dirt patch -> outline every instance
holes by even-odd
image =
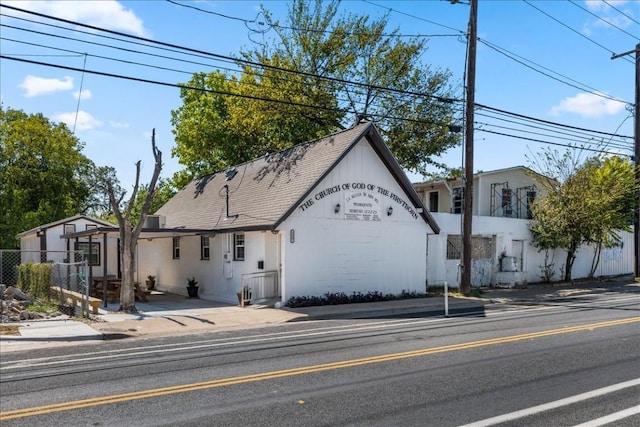
[[[0,335],[12,335],[17,336],[15,335],[20,335],[19,330],[19,326],[17,325],[8,325],[0,324]]]

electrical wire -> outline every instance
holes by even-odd
[[[528,0],[521,0],[526,4],[538,11],[559,24],[582,37],[613,55],[615,55],[615,52],[599,43],[587,36],[571,27],[560,20],[554,17],[548,13],[530,3]],[[632,64],[633,62],[628,58],[623,58]]]
[[[534,62],[521,57],[503,48],[501,48],[485,40],[478,38],[478,41],[493,50],[522,65],[534,71],[559,82],[566,85],[591,94],[607,99],[622,102],[629,105],[633,105],[633,103],[619,99],[598,91],[598,90],[583,83],[578,82],[575,80],[540,65]],[[580,86],[567,82],[535,68],[530,65],[525,63],[525,61],[531,62],[537,66],[583,86]]]
[[[272,28],[278,28],[286,30],[326,34],[332,34],[332,31],[328,30],[320,30],[305,28],[301,28],[286,26],[274,23],[268,23],[266,21],[259,21],[256,19],[251,20],[232,16],[204,9],[188,4],[182,3],[172,0],[164,0],[170,3],[178,6],[195,10],[199,12],[213,15],[228,19],[243,22],[247,27],[249,24],[268,25]],[[459,34],[405,34],[383,33],[382,37],[422,38],[443,37],[459,37]],[[361,35],[365,33],[354,33],[344,32],[345,35],[354,36]],[[268,32],[271,28],[264,30],[264,32]]]
[[[551,141],[547,141],[538,139],[521,136],[514,135],[480,128],[475,130],[477,131],[494,134],[507,137],[541,143],[549,145],[558,146],[574,149],[578,148],[583,150],[597,153],[602,154],[607,154],[619,156],[620,152],[616,152],[598,149],[594,149],[585,147],[581,147],[569,144],[556,143]]]
[[[184,85],[170,83],[108,73],[91,70],[83,70],[89,74],[93,74],[139,82],[148,83],[170,87],[224,95],[233,96],[261,101],[279,103],[289,105],[293,105],[307,108],[343,112],[347,112],[343,109],[306,104],[282,100],[253,96],[242,94],[191,87]],[[493,131],[479,127],[474,130],[478,131],[487,132],[510,137],[538,142],[554,145],[576,148],[575,145],[558,143],[522,136]],[[38,61],[34,61],[25,59],[8,57],[5,55],[0,54],[0,59],[5,59],[28,63],[35,65],[40,65],[81,72],[80,68],[64,66],[55,64],[49,64]],[[399,117],[387,116],[380,116],[378,117],[399,120],[425,122],[413,119],[414,120]],[[588,150],[591,151],[612,154],[619,154],[600,149],[598,150],[589,148]],[[483,108],[504,112],[504,110],[483,106]],[[606,135],[614,135],[603,132],[596,131],[591,132]],[[571,128],[577,127],[553,123],[556,125]],[[528,117],[515,113],[506,113],[521,117]],[[533,119],[538,121],[547,122],[540,119]]]
[[[619,27],[613,23],[598,15],[583,7],[578,4],[573,0],[569,0],[569,2],[578,8],[593,16],[603,22],[617,29],[623,33],[627,35],[628,35],[636,40],[640,40],[637,35],[632,34],[623,29]]]
[[[617,8],[606,0],[602,0],[602,2],[611,8],[615,10],[619,13],[627,18],[631,21],[635,23],[640,25],[640,22],[638,21],[628,14]]]
[[[290,105],[294,105],[307,108],[322,109],[340,112],[343,113],[348,110],[337,108],[330,108],[314,105],[298,103],[282,100],[251,96],[220,91],[215,91],[198,88],[189,87],[185,85],[155,81],[126,76],[100,72],[87,71],[87,73],[98,74],[110,77],[122,78],[141,82],[158,84],[166,86],[216,93],[231,96],[237,96],[269,102],[284,103]],[[489,109],[501,114],[512,117],[514,116],[551,124],[564,128],[577,129],[581,129],[585,131],[609,135],[612,137],[631,138],[621,135],[609,134],[604,132],[594,131],[546,121],[525,116],[486,106],[480,104],[476,104],[477,107]],[[49,66],[78,71],[84,71],[81,69],[33,61],[24,61],[40,65]],[[416,92],[404,92],[402,96],[407,97],[407,102],[414,97],[429,95]],[[382,119],[407,120],[404,118],[386,115],[371,115]],[[124,61],[138,65],[156,67],[148,64],[134,63],[132,61]],[[108,37],[115,40],[130,43],[135,43],[128,40],[124,40]],[[144,46],[159,49],[158,47],[140,43],[136,43]],[[11,57],[3,56],[4,59],[19,60],[21,59]],[[230,62],[236,63],[237,59],[228,57]],[[188,62],[190,61],[167,57],[174,60]],[[187,71],[168,69],[170,71],[184,72],[188,73]],[[114,58],[104,57],[100,57],[104,59],[115,60]],[[59,27],[69,31],[75,31],[68,28]],[[209,58],[209,53],[201,56]],[[136,53],[147,54],[143,52],[131,51]],[[106,47],[117,48],[113,46],[105,45]],[[425,121],[418,120],[414,120],[423,123]],[[347,82],[350,84],[359,82]],[[494,117],[494,119],[505,120],[498,118]],[[79,42],[83,40],[74,39]],[[149,54],[153,56],[160,56],[158,55]],[[214,65],[206,64],[209,67]],[[157,67],[160,69],[167,67]],[[165,51],[170,49],[163,48]],[[156,43],[151,40],[150,43]],[[487,126],[492,124],[483,124]],[[96,33],[88,33],[94,35]],[[125,33],[124,36],[129,37]],[[178,46],[179,49],[183,48]],[[175,51],[181,53],[181,51]],[[291,69],[289,72],[293,72]],[[92,55],[97,57],[97,55]]]
[[[294,70],[256,62],[213,53],[146,38],[127,34],[118,31],[110,30],[86,24],[35,12],[0,3],[0,7],[9,8],[9,9],[37,16],[87,28],[94,30],[155,44],[168,48],[175,48],[180,49],[186,52],[206,55],[217,58],[224,59],[234,62],[261,68],[267,68],[288,73],[330,81],[336,83],[340,83],[365,87],[371,89],[431,97],[440,101],[448,103],[458,101],[452,98],[442,97],[436,95],[383,87],[360,82],[349,81],[344,79],[329,77],[302,71]]]

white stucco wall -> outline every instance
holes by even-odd
[[[366,141],[361,141],[342,161],[335,169],[312,190],[309,196],[282,225],[283,239],[283,264],[282,297],[284,301],[293,296],[322,295],[327,292],[359,292],[378,291],[385,293],[399,293],[403,290],[424,291],[426,282],[426,236],[431,230],[410,205],[408,209],[401,202],[408,202],[408,198]],[[365,211],[376,211],[366,220]],[[387,215],[388,208],[392,208],[392,215]],[[352,211],[362,208],[362,214]],[[339,212],[334,212],[339,203]]]
[[[530,175],[528,170],[524,168],[514,168],[488,173],[482,173],[474,175],[473,215],[488,216],[503,216],[500,200],[500,193],[495,195],[494,206],[495,210],[492,214],[491,208],[492,194],[491,188],[492,184],[507,183],[513,194],[512,199],[514,214],[517,208],[516,189],[535,185],[539,194],[543,190],[537,181]],[[452,189],[462,186],[462,180],[439,181],[428,183],[418,183],[413,185],[419,192],[426,207],[429,207],[430,192],[437,192],[439,201],[438,212],[445,213],[452,213]],[[526,201],[522,200],[521,210],[526,208]]]
[[[495,274],[498,270],[498,258],[503,251],[509,256],[515,256],[522,263],[520,268],[526,281],[530,283],[540,282],[542,274],[541,269],[544,264],[544,252],[539,252],[532,244],[532,239],[529,229],[530,220],[525,220],[510,218],[474,216],[472,222],[472,236],[495,237],[495,252],[491,260],[493,269],[492,280],[495,285]],[[452,286],[457,286],[459,279],[458,268],[459,260],[446,260],[447,235],[461,235],[461,216],[456,214],[434,213],[434,217],[442,229],[440,235],[429,235],[427,280],[430,285],[441,285],[445,280]],[[614,248],[603,250],[595,276],[613,276],[633,273],[633,233],[621,232],[622,244]],[[572,279],[586,278],[589,273],[594,252],[593,247],[585,245],[578,250],[572,273]],[[554,263],[554,282],[561,279],[566,261],[566,251],[557,250],[550,253]]]
[[[242,275],[276,268],[275,262],[276,254],[266,255],[266,251],[275,252],[276,236],[269,232],[245,232],[245,261],[233,260],[233,234],[220,234],[210,237],[210,256],[208,260],[201,259],[201,236],[186,236],[180,238],[180,259],[173,259],[172,238],[155,239],[151,242],[142,240],[139,245],[139,276],[143,280],[150,274],[156,276],[156,289],[187,296],[187,278],[195,277],[198,282],[200,298],[231,303],[237,302],[236,293],[240,290]],[[258,261],[265,261],[265,270],[258,270]]]
[[[88,225],[94,225],[103,226],[85,218],[79,218],[60,224],[42,230],[46,239],[46,261],[63,262],[68,257],[67,248],[67,240],[60,238],[64,233],[64,228],[65,224],[74,224],[76,232],[85,231]],[[41,239],[36,230],[20,238],[21,258],[21,262],[40,262]],[[107,275],[117,275],[117,238],[108,237],[107,240]],[[102,235],[92,236],[92,242],[99,244],[100,250],[100,265],[91,267],[93,276],[104,276],[104,243]],[[75,246],[75,239],[69,240],[69,250],[73,251]],[[90,242],[88,237],[78,239],[79,242]]]

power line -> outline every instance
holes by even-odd
[[[609,136],[613,136],[625,138],[631,138],[633,137],[622,135],[614,134],[606,132],[599,131],[573,126],[536,118],[529,116],[511,112],[493,107],[487,106],[482,104],[476,103],[475,106],[479,108],[490,110],[513,116],[535,121],[563,127],[568,128],[585,131]]]
[[[623,11],[617,8],[613,5],[608,2],[609,1],[603,0],[602,1],[602,2],[611,8],[615,10],[619,13],[627,18],[633,22],[640,25],[640,22],[635,19],[631,16]]]
[[[283,104],[313,109],[318,109],[343,113],[348,111],[344,109],[307,104],[285,100],[261,97],[237,93],[195,87],[153,80],[103,72],[92,70],[47,63],[19,58],[15,58],[0,54],[0,59],[4,59],[68,70],[81,72],[115,78],[176,88],[223,95]],[[495,108],[476,104],[476,105],[486,109],[492,110],[518,117],[523,117],[528,119],[552,124],[558,126],[586,131],[609,136],[625,137],[626,136],[613,134],[545,121],[546,120],[537,119]],[[398,120],[414,121],[424,123],[424,120],[409,119],[387,115],[374,115],[375,117]]]
[[[275,70],[329,81],[339,83],[360,86],[370,89],[430,97],[445,103],[460,102],[460,100],[436,95],[411,91],[390,88],[342,79],[324,76],[297,70],[293,70],[275,66],[213,53],[159,41],[102,28],[91,25],[64,19],[19,8],[0,3],[0,7],[8,8],[17,11],[45,18],[83,27],[116,35],[159,45],[164,47],[180,49],[191,53],[195,53],[232,61],[243,64],[261,68],[267,68]]]
[[[267,25],[271,28],[262,31],[266,33],[272,28],[278,28],[288,30],[315,33],[330,34],[334,31],[326,30],[319,30],[307,28],[301,28],[286,26],[265,21],[260,21],[256,19],[251,20],[232,16],[204,9],[188,4],[182,3],[172,0],[164,0],[170,3],[178,6],[195,10],[199,12],[213,15],[228,19],[243,22],[251,31],[255,31],[247,26],[250,24]],[[396,37],[419,38],[442,37],[459,37],[459,34],[405,34],[383,33],[381,37]],[[363,35],[365,33],[352,33],[346,32],[343,34],[351,36]]]
[[[598,150],[585,147],[577,147],[573,145],[569,144],[565,144],[542,140],[521,136],[513,135],[505,133],[478,128],[477,131],[489,133],[512,138],[526,140],[555,146],[559,146],[574,149],[578,148],[584,150],[604,154],[609,154],[619,156],[621,153],[602,150]]]
[[[101,74],[106,76],[110,76],[150,83],[160,84],[168,86],[204,91],[208,91],[205,89],[189,87],[185,85],[173,84],[148,80],[149,79],[139,79],[134,77],[111,75],[108,73],[95,72],[95,74]],[[328,109],[321,106],[298,103],[288,101],[258,97],[244,96],[247,98],[251,98],[268,102],[274,102],[285,103],[291,105],[296,105],[307,108]],[[407,120],[403,118],[384,115],[375,115],[375,117],[385,118],[399,120]],[[214,91],[209,91],[211,92],[232,96],[239,96],[244,97],[241,95],[228,92]],[[514,115],[522,117],[527,117],[513,113],[512,113],[497,109],[493,109],[493,110],[503,114]],[[332,111],[343,112],[347,112],[347,109],[331,108]],[[141,53],[153,56],[162,56],[158,55],[141,52],[126,49],[126,50],[137,53]],[[426,94],[414,92],[407,94],[413,96],[422,96]],[[70,69],[77,71],[83,71],[79,69],[70,67],[58,66],[59,68]],[[164,57],[177,61],[192,62],[184,60],[168,57]],[[134,63],[134,65],[139,65],[153,67],[152,65],[138,63]],[[559,126],[573,128],[573,127],[557,123],[554,125]],[[115,39],[115,40],[130,43],[135,43],[133,42],[127,40]],[[478,107],[492,109],[492,107],[488,107],[477,104]],[[103,45],[111,48],[122,49],[122,48],[107,45]],[[47,66],[55,66],[57,65],[42,63],[38,63]],[[159,49],[161,48],[153,46],[145,45],[143,46]],[[168,69],[169,71],[186,72],[172,69]],[[70,31],[76,31],[63,27],[58,27]],[[116,59],[105,57],[101,58],[114,60]],[[156,67],[160,69],[166,69],[166,67]],[[114,38],[100,35],[101,37]],[[613,139],[614,134],[609,134]],[[207,65],[209,64],[196,63],[203,65]],[[538,120],[540,119],[529,118],[533,120]],[[14,58],[6,58],[9,59],[18,60]],[[77,41],[81,41],[83,40],[73,39]],[[94,33],[85,33],[89,35]],[[139,43],[134,44],[137,44],[144,45]],[[166,50],[170,49],[162,48]],[[606,134],[603,131],[602,134]],[[621,136],[619,136],[625,138],[627,137]]]
[[[362,0],[363,2],[380,8],[385,9],[390,12],[393,12],[409,17],[438,26],[451,30],[456,31],[459,35],[466,36],[466,32],[460,30],[450,26],[433,21],[414,15],[404,12],[388,7],[379,5],[371,1],[367,0]]]
[[[0,40],[5,40],[28,45],[66,52],[74,53],[76,57],[85,55],[96,58],[122,63],[161,70],[193,75],[194,72],[172,68],[116,58],[101,55],[87,54],[81,52],[40,44],[34,43],[8,38],[0,37]],[[65,37],[65,39],[121,50],[160,58],[201,65],[214,68],[217,70],[223,70],[233,72],[238,72],[238,70],[197,62],[161,55],[138,51],[83,40]],[[275,81],[286,82],[291,80],[285,77],[271,76],[269,77]],[[256,73],[258,72],[243,70],[249,75],[264,78],[264,74]],[[405,102],[412,102],[417,95],[409,95],[412,97]],[[256,88],[261,85],[244,82]],[[347,100],[337,97],[337,101],[347,102]],[[225,81],[231,81],[231,79],[225,76]],[[54,37],[58,37],[57,35],[53,35],[42,33]],[[38,55],[41,56],[57,56],[55,55]],[[364,105],[361,101],[356,103]],[[33,30],[24,30],[34,32]],[[11,55],[14,56],[22,56],[20,55]],[[0,24],[0,27],[4,25]]]
[[[572,0],[569,0],[570,3],[582,10],[586,12],[609,25],[630,36],[636,40],[640,39],[635,35],[628,32],[602,17],[581,6],[577,4]]]
[[[543,131],[545,136],[550,136],[554,137],[558,135],[564,135],[572,139],[579,139],[590,144],[600,144],[596,139],[604,140],[607,137],[601,136],[597,136],[592,133],[573,131],[562,129],[560,130],[556,128],[542,125],[537,125],[530,123],[507,119],[508,118],[497,117],[479,112],[478,111],[477,115],[502,122],[520,126],[520,128],[501,126],[494,123],[481,123],[484,124],[522,132],[535,133],[528,129],[535,129]],[[631,149],[633,143],[626,141],[617,139],[614,141],[613,137],[610,137],[606,144],[620,149]]]
[[[633,103],[619,99],[598,91],[598,90],[580,82],[556,72],[518,55],[503,48],[501,48],[485,40],[478,38],[478,41],[493,50],[526,67],[534,71],[543,75],[566,85],[597,96],[611,100],[622,102],[632,106]],[[528,61],[545,70],[582,85],[583,87],[567,82],[537,69],[526,63],[523,61]]]
[[[481,126],[489,126],[493,128],[503,129],[528,135],[535,135],[539,137],[549,137],[555,140],[561,140],[573,142],[581,144],[586,144],[594,146],[601,146],[598,148],[602,149],[609,147],[622,150],[633,151],[631,146],[624,147],[616,144],[604,143],[604,141],[595,141],[591,138],[581,137],[560,132],[555,132],[551,134],[543,132],[539,132],[491,123],[479,122],[475,121],[474,124],[479,126],[473,128],[477,130],[485,129]],[[563,134],[567,135],[569,136],[559,136]]]
[[[613,55],[616,54],[612,50],[606,47],[571,27],[560,20],[554,17],[548,13],[530,3],[528,0],[523,0],[523,2],[530,6],[554,21],[558,23],[566,28],[582,37],[601,48],[605,50]],[[625,57],[628,62],[632,63],[634,62]]]
[[[68,70],[81,72],[115,78],[176,88],[192,90],[202,92],[212,93],[249,99],[283,104],[308,108],[320,109],[344,113],[349,112],[344,109],[299,103],[290,101],[267,98],[237,93],[195,87],[182,84],[171,83],[154,80],[111,73],[93,70],[84,70],[80,68],[56,64],[47,63],[25,59],[12,57],[0,53],[0,59],[4,59],[33,64]]]

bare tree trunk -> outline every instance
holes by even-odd
[[[593,257],[590,271],[588,277],[590,279],[592,279],[599,264],[600,256],[602,248],[602,241],[599,241],[596,246],[594,253],[594,257]]]
[[[567,255],[565,269],[565,275],[564,280],[565,282],[569,282],[571,281],[572,273],[572,268],[574,261],[576,257],[575,254],[576,250],[573,245],[567,250]]]
[[[136,177],[131,196],[123,213],[121,207],[125,194],[117,185],[113,176],[108,176],[104,178],[107,193],[114,214],[118,221],[120,231],[121,249],[122,280],[120,294],[120,304],[119,311],[130,313],[138,312],[135,306],[135,292],[134,285],[137,245],[138,238],[142,230],[145,219],[155,193],[156,186],[162,167],[162,153],[157,147],[155,141],[155,129],[152,131],[152,148],[155,164],[152,178],[148,187],[146,198],[143,203],[136,225],[132,225],[132,209],[138,196],[141,161],[136,162]]]
[[[122,253],[122,282],[120,294],[120,304],[119,311],[130,313],[134,313],[138,311],[135,305],[134,278],[135,274],[135,250],[137,246],[137,242],[133,238],[131,225],[129,221],[125,221],[124,234],[121,247]]]

